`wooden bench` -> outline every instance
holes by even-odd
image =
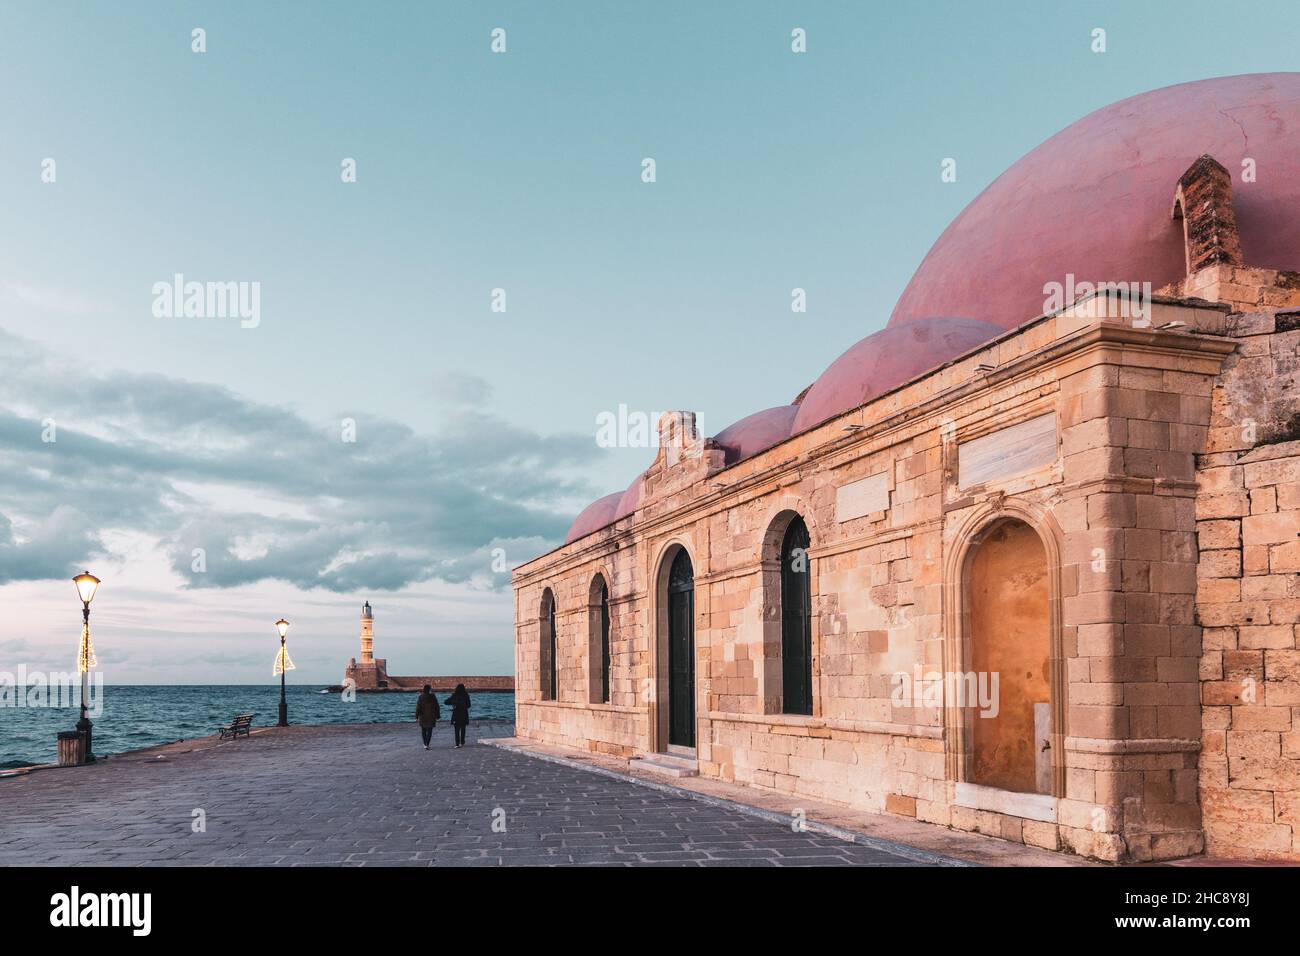
[[[251,724],[252,720],[255,715],[250,713],[236,716],[230,724],[219,729],[220,740],[233,739],[242,734],[246,736],[250,733]]]

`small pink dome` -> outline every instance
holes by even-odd
[[[890,327],[936,315],[957,315],[991,321],[1009,330],[1046,312],[1046,283],[1066,284],[1069,273],[1079,282],[1150,282],[1153,291],[1185,277],[1183,224],[1170,216],[1178,179],[1201,155],[1209,153],[1233,175],[1233,204],[1246,266],[1284,270],[1300,269],[1300,72],[1221,77],[1167,87],[1119,101],[1078,120],[1021,158],[964,208],[933,245],[900,298],[889,322]],[[1243,180],[1243,160],[1254,160],[1255,181]]]
[[[764,451],[789,437],[799,408],[795,405],[773,407],[757,412],[739,420],[718,433],[712,440],[725,450],[725,465],[731,465]]]
[[[637,477],[621,495],[614,513],[614,521],[634,513],[640,502],[644,473]]]
[[[599,499],[589,505],[579,514],[570,527],[566,536],[565,545],[606,526],[616,520],[615,511],[624,492],[616,492]]]
[[[794,420],[792,434],[805,431],[837,415],[859,406],[989,340],[1003,331],[999,326],[979,320],[955,318],[932,318],[884,329],[862,339],[832,363],[806,392]]]

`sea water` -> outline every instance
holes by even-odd
[[[253,727],[274,726],[278,719],[280,687],[276,685],[163,686],[159,685],[104,685],[99,695],[103,713],[93,716],[93,752],[101,756],[175,741],[211,735],[237,715],[254,712]],[[324,692],[324,685],[289,685],[286,690],[290,724],[333,724],[413,721],[418,693],[357,693],[354,700],[345,700],[341,694]],[[72,707],[0,706],[0,769],[56,762],[57,756],[56,733],[74,729],[80,714],[75,693]],[[514,719],[514,694],[510,692],[474,692],[470,719]],[[449,690],[438,693],[440,701],[447,699]],[[444,719],[451,715],[444,706]]]

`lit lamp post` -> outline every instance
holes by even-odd
[[[278,674],[281,679],[281,695],[279,707],[279,717],[277,727],[288,727],[287,712],[287,701],[285,693],[285,671],[295,668],[288,656],[285,643],[289,622],[282,618],[275,625],[279,634],[281,645],[273,673]]]
[[[89,683],[89,671],[97,665],[90,637],[89,622],[90,604],[101,581],[87,571],[73,578],[83,605],[83,628],[78,659],[78,665],[81,676],[81,714],[76,729],[84,739],[84,761],[91,763],[94,759],[92,748],[92,723],[87,716],[87,703]]]

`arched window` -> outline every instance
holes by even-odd
[[[593,579],[589,594],[589,643],[588,648],[589,670],[589,701],[599,703],[608,703],[610,699],[610,676],[611,658],[609,588],[603,574],[597,574]]]
[[[539,651],[541,696],[542,700],[554,700],[558,699],[557,660],[558,656],[555,597],[548,587],[543,594],[540,612],[540,646]]]
[[[810,544],[808,529],[802,518],[796,515],[790,522],[783,537],[780,555],[782,709],[783,713],[811,715],[813,711],[812,684],[811,600],[811,575],[807,552]]]

